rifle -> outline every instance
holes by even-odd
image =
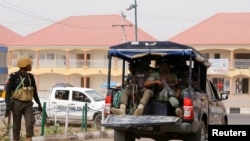
[[[10,134],[11,122],[11,112],[9,112],[8,115],[7,124],[3,118],[3,121],[6,128],[6,132],[3,134],[2,138],[6,137],[4,136],[9,136],[10,138]]]
[[[7,131],[8,135],[10,132],[9,131],[11,127],[11,112],[9,112],[7,123]]]
[[[166,81],[166,80],[161,81],[163,82],[163,87],[168,91],[168,95],[171,96],[175,96],[175,91],[170,88]]]
[[[8,118],[7,121],[7,125],[5,122],[5,125],[7,129],[6,134],[7,134],[11,133],[9,131],[11,127],[11,115],[12,117],[11,112],[13,104],[13,100],[14,99],[10,98],[10,108],[5,112],[9,112],[8,113],[7,117],[6,115],[4,116]]]
[[[163,88],[159,94],[157,99],[161,101],[169,101],[170,96],[171,97],[175,97],[175,91],[172,90],[169,86],[165,80],[162,80],[163,84]]]

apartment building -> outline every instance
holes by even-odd
[[[249,81],[250,73],[250,30],[249,26],[250,22],[250,13],[219,13],[196,25],[192,27],[169,39],[171,41],[177,42],[193,46],[195,48],[204,54],[209,59],[212,64],[208,71],[208,76],[219,89],[221,83],[222,85],[222,91],[227,91],[231,94],[250,94],[250,85]]]
[[[118,15],[92,15],[90,16],[72,16],[31,34],[19,40],[8,45],[8,71],[13,72],[18,70],[16,63],[19,57],[23,56],[30,57],[33,61],[33,67],[32,72],[35,76],[37,86],[39,91],[48,91],[51,87],[57,83],[69,83],[74,86],[87,87],[93,88],[104,93],[107,89],[101,85],[107,81],[107,50],[110,46],[122,43],[128,41],[135,41],[135,30],[134,26],[123,27],[123,25],[133,25],[123,17]],[[145,40],[156,41],[156,39],[139,28],[138,29],[138,40]],[[112,81],[117,82],[121,82],[117,76],[121,75],[121,71],[120,67],[122,63],[118,60],[114,59],[117,65],[115,68],[116,72],[113,74]]]
[[[69,83],[75,86],[88,87],[94,88],[101,92],[105,92],[106,88],[100,86],[107,81],[107,50],[109,46],[122,43],[128,41],[134,41],[134,26],[123,27],[123,24],[130,25],[131,23],[119,15],[96,15],[92,16],[73,16],[38,31],[27,36],[22,39],[8,45],[7,64],[9,72],[17,71],[16,62],[20,56],[29,56],[33,61],[33,68],[32,72],[35,76],[39,91],[48,91],[50,87],[57,83]],[[250,58],[250,30],[249,26],[250,20],[250,13],[219,13],[167,40],[192,46],[204,54],[210,61],[212,65],[208,71],[208,76],[218,88],[218,90],[231,92],[229,94],[249,94]],[[121,75],[120,64],[120,60],[114,60],[117,65],[114,69],[112,76],[112,81],[117,82],[121,82],[117,76]],[[138,40],[145,41],[152,41],[157,40],[139,28],[138,31]]]

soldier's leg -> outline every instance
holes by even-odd
[[[123,104],[127,105],[128,101],[128,98],[131,96],[132,92],[130,89],[124,88],[126,89],[122,90],[121,100],[120,103]]]
[[[120,108],[119,109],[115,108],[111,108],[111,112],[114,114],[121,115],[125,115],[126,111],[126,106],[128,102],[128,97],[131,96],[131,90],[130,90],[126,88],[127,89],[122,90],[121,99],[120,104]]]
[[[26,130],[26,136],[27,138],[31,138],[34,134],[34,126],[35,120],[33,114],[33,103],[31,102],[26,102],[25,105],[24,111],[24,115]]]
[[[175,113],[178,117],[182,117],[182,109],[180,108],[180,104],[178,99],[175,97],[173,96],[169,98],[169,102],[172,107],[175,108]]]
[[[21,128],[22,116],[23,105],[21,101],[17,100],[14,100],[13,103],[12,113],[13,115],[13,140],[17,140],[18,141],[20,138],[20,132]]]
[[[153,94],[153,91],[149,89],[146,89],[143,93],[143,95],[140,101],[140,103],[134,114],[135,115],[142,115],[145,105],[147,104],[151,96],[152,98]]]

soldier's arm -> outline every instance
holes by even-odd
[[[6,88],[6,95],[5,100],[7,108],[9,105],[10,107],[10,99],[12,95],[12,90],[13,92],[15,88],[14,87],[14,78],[15,74],[13,73],[11,73],[7,81]]]
[[[154,85],[162,86],[163,84],[161,80],[160,81],[159,73],[155,72],[151,72],[147,80],[145,81],[144,85],[146,88],[151,87]]]
[[[31,84],[34,89],[34,96],[33,94],[34,99],[40,108],[41,107],[42,107],[40,102],[40,98],[39,100],[37,89],[35,80],[33,75],[31,74],[30,73],[31,80]]]

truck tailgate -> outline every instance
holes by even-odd
[[[109,115],[104,121],[102,124],[103,126],[108,127],[114,128],[117,127],[126,126],[124,127],[139,126],[145,126],[149,125],[151,126],[155,126],[167,124],[180,124],[182,121],[182,119],[178,117],[174,116],[161,116],[143,115],[139,116],[129,115]]]
[[[178,133],[179,132],[185,133],[190,131],[190,124],[188,123],[182,122],[182,119],[176,116],[167,116],[147,115],[136,116],[132,115],[110,115],[103,121],[102,126],[110,128],[115,130],[126,131],[132,132],[138,134],[150,135],[154,134],[172,132]]]

